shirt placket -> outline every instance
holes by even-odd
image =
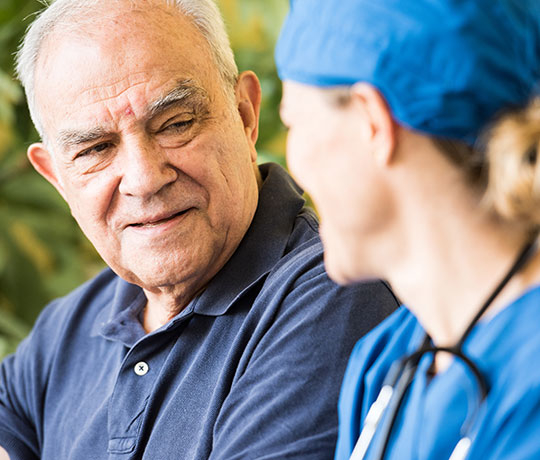
[[[133,346],[124,359],[109,403],[108,412],[108,431],[109,435],[108,450],[110,460],[117,459],[128,460],[135,455],[145,417],[148,411],[148,405],[162,371],[163,366],[172,348],[174,341],[170,334],[162,334],[144,338]]]

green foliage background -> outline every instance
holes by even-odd
[[[104,265],[75,224],[66,205],[53,189],[32,169],[25,156],[27,145],[38,140],[27,111],[22,89],[13,77],[13,55],[34,13],[43,7],[38,0],[0,0],[0,137],[0,358],[13,351],[20,340],[27,334],[40,311],[51,299],[65,294],[97,272]],[[217,0],[224,15],[240,70],[252,69],[259,75],[263,90],[263,100],[260,136],[258,146],[260,161],[277,161],[284,164],[285,131],[280,123],[277,109],[281,97],[280,84],[275,73],[273,57],[273,47],[288,6],[288,0]]]

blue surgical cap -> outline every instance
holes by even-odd
[[[506,108],[524,105],[533,94],[540,79],[540,0],[293,0],[276,49],[276,62],[281,79],[325,87],[367,82],[378,88],[386,99],[396,120],[405,126],[434,136],[461,140],[472,145],[482,129],[497,113]]]

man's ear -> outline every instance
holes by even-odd
[[[240,74],[236,87],[236,99],[239,112],[243,122],[245,132],[247,136],[251,141],[253,145],[252,160],[255,161],[256,157],[255,145],[258,137],[260,108],[261,100],[261,89],[259,81],[256,75],[252,71],[247,71]]]
[[[368,125],[367,140],[371,146],[371,149],[377,161],[384,165],[389,165],[394,159],[397,131],[397,125],[392,116],[391,110],[384,97],[377,88],[370,84],[366,83],[357,83],[351,89],[352,103],[363,110]]]
[[[57,172],[52,154],[43,143],[34,143],[28,148],[27,155],[30,162],[33,166],[47,181],[51,183],[62,196],[65,200],[65,195],[63,186]]]

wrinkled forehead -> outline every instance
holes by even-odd
[[[192,18],[182,13],[177,9],[167,5],[163,0],[147,0],[143,2],[132,0],[116,0],[111,2],[99,1],[91,4],[95,6],[88,9],[80,7],[67,12],[58,18],[54,26],[47,32],[39,50],[38,67],[55,55],[59,43],[70,42],[81,46],[107,49],[121,59],[128,44],[136,40],[139,44],[138,49],[153,48],[173,48],[192,49],[199,54],[211,55],[210,46],[194,23]]]
[[[36,69],[36,103],[42,115],[45,132],[50,133],[51,124],[76,115],[84,109],[114,107],[119,104],[141,105],[172,89],[178,80],[190,80],[212,95],[221,81],[208,44],[202,35],[189,18],[175,11],[171,12],[166,8],[159,8],[149,11],[140,9],[116,10],[107,11],[103,16],[96,16],[93,22],[88,19],[76,30],[58,28],[50,34],[42,48]]]

